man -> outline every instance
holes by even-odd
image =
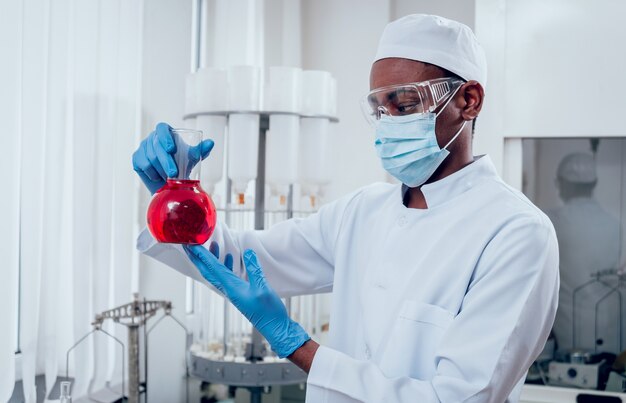
[[[550,221],[522,195],[501,182],[488,156],[473,158],[471,123],[481,111],[487,64],[481,48],[469,27],[437,16],[411,15],[390,23],[383,33],[369,81],[372,89],[364,106],[376,132],[375,146],[384,168],[405,185],[373,184],[327,205],[310,218],[283,222],[266,231],[234,232],[221,223],[212,238],[227,255],[225,265],[200,245],[184,248],[156,243],[145,230],[138,241],[139,249],[184,273],[214,285],[229,298],[263,335],[280,357],[286,356],[308,373],[307,402],[517,402],[527,368],[541,350],[554,320],[558,289],[558,261],[556,239]],[[320,346],[289,318],[278,297],[333,290],[328,346]],[[148,178],[147,173],[154,166],[168,170],[168,159],[145,155],[146,143],[157,149],[171,142],[168,126],[160,124],[134,156],[135,168],[152,190],[163,183],[163,177]],[[242,280],[241,259],[250,281]]]
[[[557,342],[560,349],[582,348],[600,352],[611,352],[618,355],[621,351],[618,335],[619,316],[617,294],[600,303],[596,319],[595,304],[610,291],[610,287],[598,283],[588,284],[576,293],[576,305],[574,310],[573,301],[573,291],[592,280],[592,274],[599,271],[616,270],[619,262],[620,246],[620,223],[602,208],[592,195],[598,181],[594,157],[590,153],[575,152],[564,157],[557,168],[557,186],[564,205],[548,213],[556,229],[560,252],[561,277],[562,281],[559,298],[559,306],[554,328]]]

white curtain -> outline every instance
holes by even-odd
[[[13,391],[15,379],[15,353],[17,346],[17,288],[19,261],[19,236],[20,142],[19,132],[21,125],[19,100],[21,75],[21,50],[22,12],[21,7],[11,13],[4,12],[4,5],[7,1],[3,0],[0,15],[0,50],[3,56],[3,61],[0,65],[0,117],[2,128],[0,132],[0,142],[3,154],[0,160],[0,170],[3,174],[3,180],[0,201],[0,210],[3,218],[0,233],[0,272],[2,276],[0,283],[0,322],[3,328],[0,332],[0,401],[8,401]],[[19,35],[15,40],[15,34]]]
[[[4,219],[0,238],[3,279],[0,283],[0,310],[3,330],[0,334],[0,400],[7,401],[12,392],[15,379],[23,379],[25,402],[35,402],[35,374],[45,374],[48,394],[59,374],[65,374],[65,353],[73,342],[90,330],[95,313],[128,302],[137,286],[137,266],[134,239],[137,232],[138,183],[131,168],[130,157],[139,139],[141,118],[141,57],[143,0],[2,0],[0,15],[0,42],[3,60],[0,64],[0,104],[3,156],[0,163],[4,178],[0,206]],[[119,383],[121,374],[121,352],[117,345],[97,335],[91,341],[75,351],[69,373],[77,377],[72,394],[77,396]],[[19,308],[21,373],[15,373],[15,355],[17,332],[17,276],[21,278],[21,295]],[[106,329],[125,341],[125,328],[108,323]]]

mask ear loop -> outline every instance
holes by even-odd
[[[458,137],[463,130],[466,125],[467,121],[464,121],[461,127],[460,128],[453,137],[443,148],[443,149],[447,149],[450,144]]]
[[[435,116],[438,117],[441,112],[446,108],[461,87],[461,86],[457,87],[444,104],[444,105],[441,109]],[[447,149],[450,144],[458,137],[466,125],[467,121],[464,121],[461,127],[460,128],[453,137],[443,148],[443,149]]]

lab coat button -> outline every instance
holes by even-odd
[[[365,355],[367,359],[370,359],[371,358],[371,354],[370,350],[368,346],[366,346],[365,349]]]
[[[407,222],[406,216],[404,215],[402,215],[398,218],[397,222],[399,226],[404,226]]]

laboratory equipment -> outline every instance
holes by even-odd
[[[330,116],[337,116],[337,108],[338,104],[337,99],[338,96],[337,91],[338,91],[337,86],[337,81],[335,77],[331,77],[330,87],[329,102],[329,112]]]
[[[577,303],[577,298],[584,289],[593,285],[601,285],[607,290],[595,301],[586,301],[594,306],[595,317],[594,324],[594,338],[597,342],[593,349],[576,348],[558,351],[555,355],[555,360],[549,361],[547,383],[551,385],[604,390],[609,376],[610,368],[615,358],[613,354],[600,352],[599,348],[603,343],[598,337],[598,316],[600,307],[611,302],[608,298],[615,295],[618,308],[615,320],[618,324],[617,329],[618,334],[616,339],[619,344],[616,348],[622,349],[621,342],[622,317],[621,312],[622,300],[620,288],[624,286],[624,277],[622,273],[613,269],[595,271],[591,275],[591,279],[573,290],[572,297],[572,335],[573,345],[577,346],[576,322],[578,318],[576,307]]]
[[[91,324],[94,328],[78,340],[66,353],[66,374],[65,379],[69,379],[69,361],[71,352],[90,336],[96,333],[101,333],[114,340],[123,350],[122,359],[122,381],[121,388],[122,402],[127,392],[127,402],[132,403],[139,403],[140,394],[144,394],[145,402],[149,401],[148,396],[148,379],[147,375],[148,361],[148,347],[149,335],[164,318],[169,317],[188,334],[187,328],[177,319],[171,315],[172,305],[171,301],[141,299],[138,293],[134,293],[132,302],[107,310],[95,315],[95,319]],[[109,319],[118,324],[126,326],[128,330],[128,340],[126,345],[120,340],[103,329],[103,323]],[[140,332],[143,328],[144,364],[145,379],[141,382],[140,375]],[[164,314],[148,329],[146,329],[148,320],[156,315],[161,309]],[[126,385],[125,371],[126,359],[128,359],[128,391]],[[61,382],[61,392],[63,395],[63,385],[70,382]],[[188,389],[185,401],[189,401]],[[127,347],[128,357],[123,349]]]
[[[228,69],[228,105],[231,111],[228,120],[228,140],[229,144],[228,167],[228,176],[232,183],[233,190],[237,196],[236,203],[239,207],[249,206],[249,201],[246,205],[245,193],[249,183],[256,178],[257,155],[259,126],[259,111],[261,107],[261,69],[255,66],[233,66]]]
[[[294,187],[298,181],[298,159],[302,157],[302,151],[298,146],[299,132],[305,118],[310,147],[306,154],[317,154],[308,161],[307,169],[318,172],[308,175],[308,183],[318,197],[324,185],[330,181],[327,168],[311,165],[323,163],[326,143],[329,122],[338,120],[330,113],[337,108],[330,104],[336,93],[336,84],[329,72],[308,72],[310,101],[306,114],[302,109],[305,97],[303,92],[304,74],[299,68],[279,66],[269,68],[269,86],[265,93],[260,68],[251,66],[234,66],[226,69],[227,89],[223,88],[223,72],[213,68],[198,70],[196,90],[203,92],[197,96],[199,109],[196,113],[184,115],[184,119],[196,118],[197,126],[213,139],[212,131],[219,132],[226,123],[226,136],[224,155],[226,159],[225,203],[217,211],[220,219],[233,229],[240,230],[262,229],[296,215],[305,216],[315,211],[319,203],[298,212],[294,200]],[[190,324],[194,330],[194,341],[190,349],[192,374],[211,384],[225,384],[231,387],[242,387],[251,391],[251,402],[260,402],[261,394],[271,386],[304,383],[307,375],[287,360],[277,358],[265,340],[239,311],[222,296],[202,285],[194,283],[188,287],[191,298]],[[293,319],[301,323],[312,337],[324,340],[322,333],[328,331],[328,318],[321,316],[324,296],[289,297],[284,301]],[[217,196],[222,192],[217,186],[221,176],[214,170],[212,178],[205,178],[206,168],[201,182]],[[268,96],[261,102],[264,93]]]
[[[59,402],[62,403],[71,403],[72,401],[70,387],[71,389],[71,382],[67,381],[63,381],[60,385],[60,393]]]
[[[619,392],[621,393],[626,392],[626,374],[613,371],[609,374],[609,378],[607,382],[606,389],[604,389],[608,391]]]
[[[333,88],[333,81],[332,76],[329,72],[316,70],[305,70],[302,74],[302,90],[303,94],[302,103],[302,111],[303,115],[314,116],[322,116],[331,117],[331,113],[335,106],[331,105],[335,91]]]
[[[202,140],[202,132],[185,129],[171,129],[172,135],[176,144],[176,151],[173,156],[178,167],[178,175],[172,178],[168,178],[165,185],[155,193],[147,210],[147,223],[150,231],[157,241],[171,243],[194,244],[202,244],[207,241],[215,228],[216,218],[216,212],[212,200],[201,188],[199,179],[200,175],[200,163],[201,157],[200,144]]]
[[[250,204],[246,204],[245,195],[249,183],[256,178],[257,172],[257,168],[259,139],[258,135],[259,129],[259,113],[236,113],[229,115],[228,130],[228,176],[232,183],[232,190],[237,196],[235,203],[240,206],[249,206]]]
[[[605,361],[590,363],[563,363],[554,361],[549,364],[549,383],[556,386],[571,386],[588,389],[598,389],[600,371],[602,366],[605,365]]]
[[[190,117],[197,112],[197,93],[196,89],[197,85],[197,79],[195,73],[188,73],[185,79],[185,99],[184,106],[185,114],[189,116],[184,122],[192,128],[195,123],[195,117]]]
[[[267,103],[269,116],[269,129],[267,133],[266,156],[266,180],[270,187],[269,210],[283,210],[287,208],[287,200],[290,187],[297,181],[297,171],[298,143],[300,124],[301,99],[302,95],[302,71],[298,68],[282,66],[272,66],[269,70],[269,95]]]
[[[223,178],[225,135],[227,123],[227,115],[214,114],[212,115],[200,115],[196,117],[196,128],[204,133],[205,137],[210,138],[214,143],[210,158],[203,159],[202,166],[201,185],[206,192],[213,196],[216,184]],[[226,70],[215,68],[201,68],[196,71],[197,81],[197,87],[193,88],[199,110],[210,112],[216,112],[228,110],[228,78]]]
[[[330,172],[327,158],[328,158],[329,119],[322,117],[303,117],[300,123],[298,180],[304,200],[301,203],[301,209],[305,211],[315,211],[319,206],[320,194],[322,187],[330,183]]]
[[[269,113],[282,112],[286,112],[299,113],[302,108],[302,71],[300,68],[284,66],[271,66],[269,69],[269,87],[267,103],[265,108]]]
[[[249,322],[229,302],[225,302],[223,297],[203,286],[194,283],[194,312],[197,316],[194,328],[194,344],[190,347],[191,374],[210,384],[224,384],[248,389],[251,393],[251,402],[260,402],[261,396],[270,386],[304,383],[307,375],[287,360],[276,357],[260,334],[253,330]],[[220,217],[230,228],[240,230],[261,229],[294,216],[306,216],[313,211],[302,212],[294,210],[293,195],[293,185],[289,185],[284,208],[274,210],[266,203],[272,199],[265,191],[267,183],[266,169],[269,165],[267,160],[266,145],[272,115],[283,115],[261,112],[256,114],[259,124],[259,131],[256,135],[257,148],[244,148],[241,153],[234,153],[233,149],[242,145],[231,140],[233,118],[242,114],[227,112],[229,118],[228,137],[226,155],[230,158],[241,158],[242,153],[250,159],[252,149],[257,154],[253,160],[257,165],[248,167],[255,177],[254,197],[245,199],[245,206],[239,205],[239,200],[231,201],[232,195],[238,200],[240,189],[236,189],[230,171],[226,187],[227,202],[225,208],[217,210]],[[317,339],[325,339],[323,333],[328,331],[328,318],[322,318],[321,313],[324,296],[305,296],[285,299],[285,303],[293,319],[302,324],[310,335]],[[218,112],[205,113],[210,115]]]
[[[215,187],[219,181],[223,179],[224,165],[225,138],[227,123],[227,117],[218,115],[208,116],[203,115],[196,118],[196,128],[206,134],[207,137],[214,141],[214,146],[210,154],[210,158],[205,158],[202,162],[201,186],[208,194],[214,197]]]
[[[615,319],[617,324],[617,334],[615,351],[623,351],[622,338],[622,323],[623,319],[622,310],[622,304],[623,298],[621,289],[626,287],[626,274],[615,269],[604,269],[591,274],[591,280],[579,286],[573,290],[572,297],[572,334],[573,346],[577,347],[577,321],[578,317],[576,308],[577,298],[580,293],[588,287],[595,285],[602,285],[606,291],[602,296],[595,301],[586,301],[593,303],[594,309],[594,328],[595,352],[597,353],[603,342],[598,336],[599,328],[599,321],[598,321],[600,309],[603,305],[612,304],[609,298],[615,295],[616,299],[614,303],[617,307]]]
[[[278,114],[271,114],[269,117],[269,130],[267,134],[267,147],[266,174],[267,182],[270,187],[270,209],[274,210],[281,209],[285,210],[290,187],[297,181],[298,157],[298,143],[300,127],[300,119],[298,115]]]
[[[232,66],[227,69],[228,79],[228,104],[224,105],[224,109],[232,111],[260,111],[262,107],[261,103],[262,95],[261,69],[256,66],[243,65],[239,66]]]

